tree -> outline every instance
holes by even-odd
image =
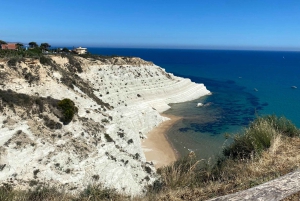
[[[3,44],[7,44],[5,41],[1,40],[0,41],[0,45]]]
[[[48,50],[48,48],[52,47],[47,43],[41,43],[40,48],[43,50]]]
[[[30,48],[34,48],[38,47],[37,43],[35,42],[29,42],[29,44]]]
[[[64,47],[62,50],[62,52],[70,52],[68,48]]]
[[[16,45],[18,50],[21,50],[22,49],[24,45],[21,43],[17,43]]]

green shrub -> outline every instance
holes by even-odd
[[[24,78],[28,81],[29,84],[32,84],[34,82],[39,81],[40,77],[39,79],[39,76],[33,75],[33,74],[29,72],[29,73],[24,74]]]
[[[69,99],[65,98],[67,99],[64,99],[58,102],[58,106],[62,111],[63,118],[62,116],[61,120],[65,125],[69,123],[73,118],[74,115],[78,110],[73,101]]]
[[[284,117],[278,117],[274,115],[267,115],[269,116],[260,117],[256,118],[242,134],[235,135],[233,138],[233,143],[223,149],[224,156],[235,158],[233,159],[240,158],[248,158],[252,155],[258,155],[264,150],[265,150],[271,146],[271,141],[278,135],[283,135],[288,137],[292,137],[299,136],[299,131],[293,123],[289,120]]]
[[[106,140],[108,141],[106,142],[114,142],[114,140],[109,136],[110,135],[105,133],[104,135]]]
[[[7,63],[9,67],[15,67],[17,65],[18,59],[16,58],[11,58]]]
[[[50,65],[51,63],[51,59],[44,56],[41,56],[40,59],[40,63],[44,65]]]
[[[101,122],[106,123],[110,122],[109,121],[108,119],[102,119]]]
[[[27,50],[28,55],[32,55],[31,56],[35,55],[36,56],[42,54],[42,52],[40,48],[31,48]]]
[[[284,135],[290,137],[294,137],[299,136],[300,133],[298,128],[289,120],[284,117],[278,117],[275,115],[268,115],[268,116],[257,118],[256,121],[264,120],[269,122],[275,129],[279,131]]]

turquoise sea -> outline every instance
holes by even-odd
[[[207,159],[220,152],[225,142],[224,133],[236,133],[248,125],[257,115],[274,114],[287,117],[300,128],[300,52],[258,51],[214,50],[190,50],[168,49],[143,49],[109,48],[88,48],[91,53],[106,55],[135,56],[143,58],[145,60],[152,61],[157,65],[176,75],[188,78],[197,83],[204,83],[207,88],[212,92],[212,96],[207,96],[193,101],[175,104],[171,104],[171,109],[164,113],[182,116],[182,120],[180,121],[169,130],[168,137],[178,152],[182,155],[186,155],[191,150],[195,151],[198,157]],[[204,103],[209,103],[208,106],[196,108],[198,102]],[[291,87],[298,86],[297,90]]]

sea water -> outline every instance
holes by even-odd
[[[181,155],[185,155],[192,151],[196,153],[198,157],[207,159],[221,153],[223,147],[227,142],[224,136],[225,133],[235,134],[239,132],[249,124],[257,115],[274,114],[281,116],[285,116],[299,127],[300,123],[300,52],[258,51],[203,50],[154,49],[100,48],[89,48],[89,52],[105,55],[136,56],[145,60],[152,61],[157,65],[166,69],[166,71],[182,77],[190,78],[193,82],[202,83],[212,92],[212,95],[203,97],[196,100],[183,103],[171,104],[171,109],[165,112],[167,114],[177,115],[183,117],[168,131],[168,137],[174,147]],[[206,105],[202,107],[196,107],[197,103],[202,103]],[[298,89],[292,88],[292,86],[298,86]]]

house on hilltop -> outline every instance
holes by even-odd
[[[5,44],[1,44],[1,49],[13,50],[17,50],[18,49],[17,44],[18,43],[9,43]]]
[[[87,48],[77,47],[79,48],[74,48],[73,51],[74,52],[78,54],[86,54],[87,52]]]

